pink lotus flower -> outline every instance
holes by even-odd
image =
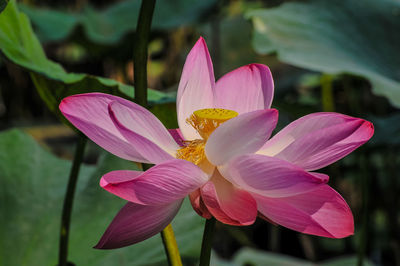
[[[156,164],[146,172],[122,170],[110,172],[101,178],[100,185],[106,190],[128,201],[109,226],[96,247],[101,248],[116,248],[139,242],[156,234],[169,224],[178,211],[184,198],[189,195],[193,207],[197,213],[206,218],[214,217],[225,224],[238,225],[251,225],[258,216],[272,222],[303,233],[335,238],[341,238],[353,234],[354,227],[352,213],[343,198],[327,184],[328,176],[314,171],[330,164],[345,156],[370,139],[373,134],[373,125],[368,121],[335,113],[316,113],[305,116],[291,123],[276,135],[269,139],[278,119],[278,111],[270,108],[273,96],[273,82],[269,67],[259,64],[252,64],[241,67],[227,74],[215,83],[212,64],[205,42],[201,37],[187,57],[178,89],[177,106],[179,129],[169,132],[156,117],[143,107],[118,97],[99,93],[84,94],[67,97],[60,103],[60,109],[69,121],[96,143],[108,151],[126,160]]]

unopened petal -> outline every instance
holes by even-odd
[[[234,110],[240,114],[257,110],[266,109],[270,108],[272,102],[274,90],[274,85],[271,73],[267,66],[260,64],[248,64],[250,65],[243,66],[226,74],[217,81],[215,91],[216,101],[215,103],[216,107],[225,109]]]
[[[183,200],[180,200],[166,205],[146,206],[128,202],[119,212],[108,227],[98,243],[94,248],[101,249],[111,249],[120,248],[140,242],[153,236],[161,231],[170,223],[177,213],[181,205]]]

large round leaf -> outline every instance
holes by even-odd
[[[398,50],[400,46],[400,1],[384,0],[379,1],[369,0],[313,0],[302,3],[287,3],[275,8],[249,11],[246,15],[252,19],[254,27],[253,45],[256,51],[263,54],[272,52],[276,52],[281,60],[287,63],[313,70],[335,74],[340,73],[349,73],[365,77],[371,82],[375,93],[387,97],[393,105],[400,107],[400,54]]]
[[[37,144],[29,135],[17,130],[13,130],[0,133],[0,265],[39,266],[57,264],[58,243],[62,203],[66,188],[71,162],[57,158]],[[69,251],[69,260],[77,265],[95,266],[104,265],[148,265],[159,262],[166,263],[161,238],[156,236],[138,244],[128,247],[115,250],[96,250],[92,248],[98,241],[112,219],[125,202],[100,188],[99,180],[102,175],[112,170],[123,169],[135,169],[135,165],[131,163],[108,154],[100,160],[97,167],[84,165],[81,169],[77,189],[72,218]],[[186,201],[172,224],[174,228],[180,250],[184,258],[196,258],[198,254],[204,222],[191,208],[190,203]]]

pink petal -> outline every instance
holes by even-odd
[[[169,132],[174,139],[176,143],[180,146],[184,146],[184,141],[185,141],[183,136],[180,130],[181,129],[168,129]]]
[[[262,214],[274,222],[290,229],[304,233],[309,234],[333,238],[342,238],[354,234],[354,226],[353,217],[350,209],[345,201],[337,192],[327,185],[322,185],[317,189],[306,193],[284,198],[271,198],[259,196],[254,194],[253,197],[257,200],[258,209]]]
[[[201,198],[201,196],[200,189],[198,189],[189,194],[189,198],[193,208],[196,212],[198,214],[204,218],[209,219],[213,216],[211,214],[208,210]]]
[[[114,101],[109,104],[108,109],[111,118],[120,132],[144,158],[153,163],[157,164],[174,158],[177,150],[179,147],[162,123],[150,112],[144,108],[134,103],[124,104]]]
[[[197,166],[187,161],[175,159],[154,166],[145,172],[132,171],[126,170],[112,171],[103,176],[100,182],[101,187],[109,192],[129,201],[140,204],[147,205],[156,205],[169,203],[183,198],[204,184],[208,179],[207,175]]]
[[[221,165],[236,156],[248,153],[254,153],[262,147],[268,139],[276,125],[278,118],[278,111],[274,109],[264,109],[242,114],[221,124],[211,135],[206,143],[205,150],[206,155],[209,161],[215,165]]]
[[[303,117],[293,122],[286,127],[265,144],[263,148],[257,153],[280,158],[291,162],[309,171],[319,169],[328,165],[342,158],[363,144],[371,138],[373,134],[373,126],[370,122],[357,118],[335,113],[315,113]]]
[[[274,85],[271,73],[267,66],[260,64],[251,64],[239,68],[226,74],[217,81],[215,90],[216,102],[216,107],[233,110],[240,114],[257,110],[270,108],[273,99]]]
[[[201,36],[188,55],[183,70],[178,89],[177,98],[177,109],[179,128],[181,129],[182,133],[186,140],[191,140],[200,138],[196,130],[187,123],[185,119],[189,118],[194,111],[201,109],[214,107],[214,93],[215,81],[212,63],[207,46],[203,38]]]
[[[129,160],[140,162],[148,163],[150,162],[133,148],[131,143],[123,136],[115,126],[108,113],[108,104],[113,101],[116,101],[122,103],[130,103],[130,102],[119,97],[101,93],[88,93],[86,94],[82,94],[70,96],[63,99],[59,107],[64,116],[78,129],[101,147],[119,157]]]
[[[153,236],[161,231],[170,223],[177,213],[183,200],[181,200],[165,205],[149,206],[141,205],[129,202],[120,210],[106,230],[98,243],[94,248],[99,249],[112,249],[119,248],[134,244],[142,241]]]
[[[251,154],[237,157],[222,167],[218,167],[222,175],[238,187],[247,191],[269,197],[285,197],[304,193],[318,188],[323,183],[319,175],[315,176],[295,165],[280,159],[261,155]]]
[[[221,176],[218,171],[215,171],[212,179],[201,188],[201,197],[209,212],[218,220],[226,224],[235,225],[248,225],[253,224],[257,216],[257,205],[250,193],[235,187]]]

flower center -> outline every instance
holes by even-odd
[[[206,141],[211,134],[219,125],[228,120],[237,116],[239,114],[232,110],[223,109],[219,108],[210,108],[208,109],[201,109],[193,112],[193,114],[187,120],[188,123],[193,126],[204,140]]]
[[[204,150],[206,142],[208,138],[215,129],[221,124],[228,120],[237,116],[239,114],[236,112],[231,110],[216,108],[212,108],[210,109],[203,109],[195,111],[193,113],[187,120],[188,123],[194,127],[203,139],[198,139],[190,141],[185,141],[185,146],[184,146],[177,150],[176,158],[186,160],[191,162],[199,166],[203,171],[212,173],[214,167],[207,159]]]

